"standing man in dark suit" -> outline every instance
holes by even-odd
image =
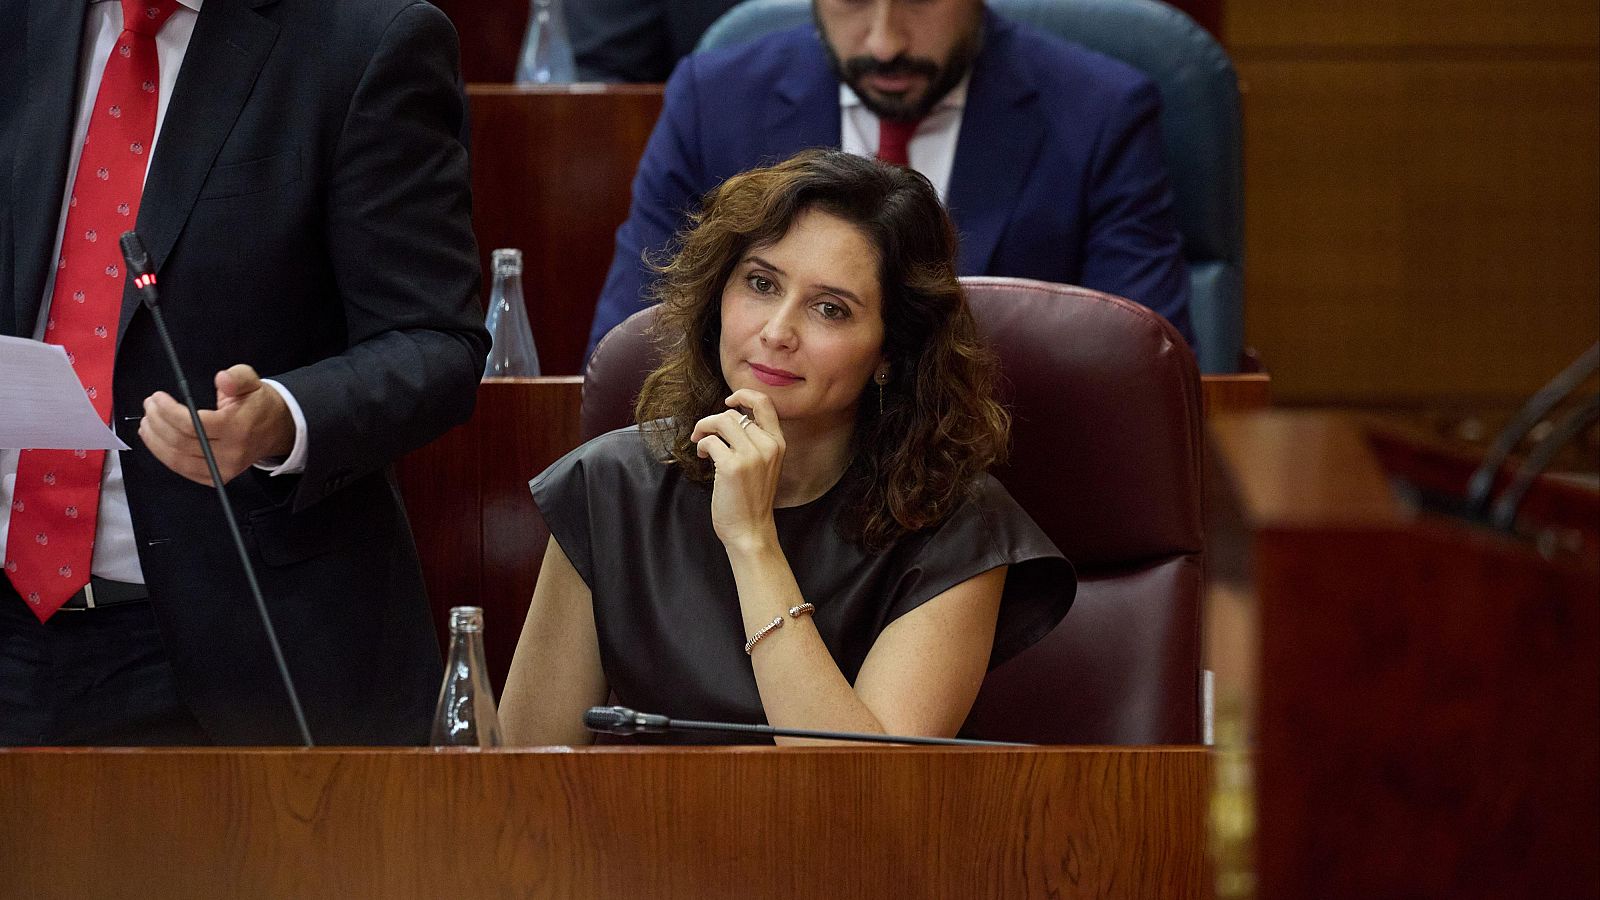
[[[136,222],[159,280],[163,310],[200,407],[312,732],[320,743],[377,744],[422,742],[442,671],[417,559],[388,464],[469,416],[487,348],[476,301],[477,277],[455,32],[435,7],[410,0],[0,0],[0,321],[0,331],[65,347],[92,401],[132,449],[122,452],[0,451],[0,727],[0,744],[299,743],[298,731],[192,433],[149,314],[125,285],[116,238]]]
[[[667,84],[664,107],[637,171],[630,215],[617,234],[616,251],[591,329],[590,352],[602,336],[645,303],[653,276],[642,257],[665,247],[703,194],[731,175],[814,146],[834,147],[909,165],[928,177],[947,205],[960,233],[960,272],[1034,278],[1082,285],[1140,301],[1166,317],[1192,342],[1187,278],[1158,129],[1159,93],[1153,82],[1125,64],[1003,19],[987,11],[980,0],[814,0],[815,24],[685,58]]]

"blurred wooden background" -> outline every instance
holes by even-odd
[[[1600,98],[1597,88],[1600,15],[1593,0],[1412,0],[1229,0],[1223,33],[1245,88],[1247,336],[1272,371],[1275,400],[1287,403],[1466,409],[1507,405],[1530,393],[1600,336]]]

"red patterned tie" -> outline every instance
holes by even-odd
[[[896,165],[909,166],[909,142],[920,124],[921,119],[907,121],[879,118],[879,138],[877,158]]]
[[[175,8],[175,0],[120,0],[125,24],[111,51],[96,96],[69,203],[44,341],[64,347],[95,410],[109,423],[112,401],[111,380],[124,282],[118,237],[135,226],[156,121],[159,73],[155,36]],[[105,451],[27,450],[20,454],[11,512],[5,569],[14,586],[42,623],[89,580]]]

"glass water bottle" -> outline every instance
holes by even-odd
[[[431,742],[434,746],[498,747],[503,743],[495,700],[485,662],[483,638],[483,610],[478,607],[452,607],[450,614],[450,646],[446,669],[432,727]]]
[[[576,81],[574,54],[568,35],[560,0],[532,0],[528,27],[516,77],[517,82],[540,84],[566,84]]]
[[[522,286],[522,252],[515,249],[495,249],[491,255],[493,279],[489,307],[485,325],[491,336],[492,342],[483,377],[534,377],[540,374],[538,357],[528,318]]]

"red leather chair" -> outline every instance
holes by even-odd
[[[1197,363],[1182,338],[1161,317],[1130,301],[1086,289],[1021,279],[963,278],[976,320],[1001,359],[1004,398],[1014,417],[1010,463],[994,473],[1077,567],[1080,579],[1076,602],[1061,624],[1043,640],[988,674],[963,732],[967,736],[1048,743],[1123,744],[1197,743],[1201,740],[1200,659],[1202,408]],[[602,341],[591,360],[584,387],[582,425],[584,439],[631,423],[632,402],[656,355],[644,333],[654,313],[648,308],[629,318]]]

